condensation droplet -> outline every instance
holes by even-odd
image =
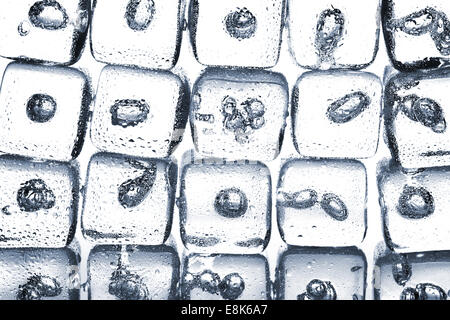
[[[27,21],[23,21],[19,24],[18,28],[18,32],[20,36],[26,36],[30,33],[31,29],[31,26],[29,22]]]

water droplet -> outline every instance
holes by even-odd
[[[403,300],[446,300],[447,296],[446,292],[440,287],[436,285],[429,283],[421,283],[417,285],[415,289],[410,287],[406,288],[402,291],[400,299]]]
[[[197,276],[196,283],[199,288],[206,292],[213,294],[217,294],[218,290],[219,292],[220,277],[219,275],[209,270],[204,270],[201,274]]]
[[[50,121],[54,116],[56,112],[57,104],[55,100],[51,96],[44,94],[34,94],[28,99],[26,110],[28,118],[34,122],[43,123]]]
[[[408,262],[406,256],[402,255],[396,255],[393,262],[392,268],[392,272],[394,279],[395,280],[397,284],[402,286],[406,284],[406,282],[410,279],[412,274],[412,270],[411,266]]]
[[[39,179],[32,179],[22,184],[22,187],[18,190],[17,195],[17,201],[19,206],[22,211],[29,212],[34,212],[43,209],[48,209],[52,208],[55,204],[55,197],[53,191],[48,188],[43,180]]]
[[[328,194],[324,194],[320,203],[321,208],[330,216],[334,219],[339,221],[343,221],[347,219],[348,215],[348,211],[346,206],[344,202],[336,195],[331,193],[326,193]]]
[[[435,101],[431,99],[427,98],[420,98],[413,104],[412,109],[414,115],[417,120],[418,121],[425,126],[433,129],[437,133],[441,133],[445,131],[446,127],[446,123],[444,118],[442,109],[439,104]]]
[[[334,51],[337,48],[338,44],[342,39],[344,31],[344,25],[345,21],[344,16],[340,10],[334,8],[322,11],[319,17],[316,28],[316,32],[315,45],[318,51],[320,56],[330,56]]]
[[[317,192],[311,189],[308,189],[293,193],[288,193],[281,191],[278,192],[278,204],[284,207],[299,209],[306,209],[312,207],[317,203],[318,197]]]
[[[216,212],[225,217],[230,218],[236,218],[241,216],[245,214],[248,208],[248,201],[246,196],[240,189],[236,188],[231,188],[222,190],[217,194],[214,205]]]
[[[226,16],[225,21],[226,30],[231,37],[239,39],[239,40],[246,39],[253,37],[256,31],[257,25],[256,17],[246,8],[239,9],[239,7],[236,11],[231,13]]]
[[[117,270],[113,272],[109,286],[109,293],[114,296],[121,300],[149,300],[149,294],[147,286],[139,275],[132,273],[120,265]]]
[[[430,215],[434,212],[434,199],[429,191],[421,187],[414,187],[405,185],[402,193],[399,198],[397,209],[400,214],[405,217],[413,219],[421,219],[426,217]]]
[[[415,289],[413,288],[408,287],[403,290],[400,297],[400,300],[418,300],[418,295]]]
[[[132,30],[137,31],[143,31],[147,29],[151,23],[155,12],[155,5],[153,0],[130,0],[127,6],[125,16],[128,25]]]
[[[41,300],[42,297],[55,297],[60,295],[62,291],[62,287],[57,280],[48,276],[38,275],[34,275],[27,279],[27,283],[24,285],[20,285],[16,298],[18,300]]]
[[[19,24],[18,28],[18,32],[20,36],[27,36],[31,30],[31,26],[28,21],[23,21]]]
[[[348,94],[332,103],[329,107],[327,111],[327,116],[330,121],[340,124],[349,122],[359,116],[371,103],[371,99],[364,92],[359,91],[352,93]]]
[[[121,126],[125,128],[130,126],[134,127],[141,123],[145,122],[147,120],[150,109],[147,103],[143,100],[124,99],[122,100],[116,100],[114,104],[110,109],[111,117],[111,121],[113,125]]]
[[[336,291],[333,285],[329,281],[325,281],[314,279],[308,283],[306,288],[306,292],[301,294],[297,296],[297,300],[336,300],[337,298]]]
[[[57,30],[65,28],[67,25],[69,17],[68,16],[65,9],[60,5],[58,1],[50,0],[36,1],[31,7],[28,14],[30,21],[34,27],[49,30]]]
[[[240,297],[245,289],[245,283],[242,277],[237,273],[233,273],[224,277],[220,283],[218,287],[221,295],[224,299],[229,300],[235,300]]]
[[[130,164],[137,169],[144,170],[143,174],[136,178],[127,180],[120,185],[118,191],[118,199],[120,204],[125,208],[131,208],[135,207],[139,205],[145,200],[154,184],[156,177],[156,163],[149,163],[149,168],[135,161],[130,161]]]

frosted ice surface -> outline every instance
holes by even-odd
[[[111,154],[100,153],[93,156],[89,164],[82,219],[82,229],[84,236],[93,242],[104,244],[120,244],[127,243],[134,244],[157,245],[164,243],[170,233],[174,201],[174,194],[176,186],[177,169],[175,164],[165,160],[137,158]]]
[[[294,88],[293,99],[293,127],[294,143],[301,156],[331,158],[368,158],[374,156],[378,146],[381,112],[382,86],[378,77],[370,73],[349,71],[320,71],[306,73],[300,77]]]
[[[68,161],[78,156],[83,145],[87,120],[87,114],[91,98],[90,86],[85,75],[79,71],[71,68],[28,65],[16,63],[10,63],[4,74],[0,96],[0,148],[1,152],[42,159]]]
[[[282,237],[289,245],[304,246],[345,246],[358,245],[364,239],[366,230],[366,214],[367,180],[366,170],[363,164],[357,161],[337,160],[291,160],[284,165],[281,171],[277,192],[277,200],[278,222]]]
[[[212,255],[191,255],[186,258],[181,283],[181,298],[187,300],[266,300],[271,298],[271,290],[268,264],[265,258],[259,255],[237,255],[216,254]]]
[[[89,299],[94,300],[168,300],[177,298],[177,287],[179,279],[179,261],[176,252],[171,248],[163,246],[152,247],[142,246],[129,246],[125,247],[115,246],[97,246],[90,252],[88,263],[89,295]]]
[[[280,52],[282,31],[284,25],[285,11],[285,0],[240,0],[222,1],[196,0],[191,2],[189,17],[189,26],[194,53],[198,61],[205,65],[267,68],[275,66],[278,61]]]
[[[379,180],[380,202],[383,214],[385,237],[390,247],[398,251],[416,251],[443,250],[447,248],[450,234],[450,228],[448,224],[450,201],[448,197],[450,174],[449,168],[431,168],[419,172],[406,174],[402,172],[398,166],[391,163],[380,167]]]
[[[79,300],[80,279],[79,276],[78,259],[73,251],[67,248],[61,249],[51,249],[24,248],[20,249],[0,249],[0,265],[1,277],[0,296],[2,300]]]
[[[75,232],[79,195],[79,178],[77,169],[71,165],[53,162],[35,162],[3,155],[0,159],[0,205],[1,209],[0,218],[0,247],[63,247],[71,241]]]
[[[231,163],[223,164],[193,163],[185,166],[182,172],[180,197],[179,201],[182,239],[188,249],[200,253],[260,253],[266,246],[270,237],[271,197],[271,180],[270,173],[267,167],[261,163],[235,164]]]
[[[367,263],[364,254],[356,248],[295,248],[287,251],[281,258],[280,264],[278,268],[278,274],[277,285],[278,299],[285,300],[364,300],[367,268]]]
[[[139,156],[164,158],[171,154],[182,139],[188,116],[189,100],[189,90],[186,83],[177,76],[171,73],[112,66],[107,66],[102,71],[98,85],[91,129],[91,140],[99,150]]]
[[[316,69],[344,68],[359,69],[366,67],[373,62],[378,51],[380,27],[380,0],[323,0],[307,1],[289,0],[288,18],[290,49],[298,64],[305,68]]]
[[[155,69],[170,69],[176,64],[179,54],[182,36],[182,31],[184,20],[185,0],[97,0],[93,12],[91,31],[91,47],[92,53],[96,60],[107,63],[125,65],[133,65]]]
[[[450,2],[443,0],[417,0],[411,1],[387,0],[383,0],[383,28],[389,55],[394,66],[400,69],[431,68],[435,68],[450,61]]]
[[[402,73],[395,76],[388,82],[385,92],[385,121],[388,138],[393,156],[401,163],[402,167],[409,169],[450,165],[450,131],[447,126],[448,121],[447,117],[450,112],[450,105],[448,101],[448,87],[450,83],[450,68],[426,72]]]
[[[69,65],[75,63],[79,58],[84,47],[89,23],[90,1],[86,0],[75,1],[71,0],[46,0],[42,1],[32,0],[1,0],[0,5],[0,27],[2,31],[0,35],[0,55],[4,57],[21,60]]]
[[[249,70],[232,71],[221,69],[208,69],[197,81],[194,87],[190,116],[193,138],[196,149],[201,155],[212,157],[232,159],[272,160],[277,157],[281,149],[288,110],[289,93],[286,79],[281,74],[263,71]]]
[[[450,282],[448,275],[450,268],[450,252],[446,251],[434,251],[432,252],[423,252],[403,254],[399,254],[389,253],[377,259],[374,272],[374,287],[375,299],[380,300],[445,300],[449,296]]]

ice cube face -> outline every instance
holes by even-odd
[[[346,68],[359,69],[366,67],[373,62],[378,51],[380,16],[380,0],[319,0],[312,3],[295,0],[289,0],[289,15],[288,19],[290,48],[298,64],[305,68],[314,69]]]
[[[272,160],[277,157],[281,149],[287,115],[289,94],[286,80],[281,74],[262,71],[248,70],[242,71],[230,71],[222,69],[208,69],[196,83],[194,87],[190,118],[193,138],[196,150],[202,155],[212,157],[232,159],[248,159],[264,161]]]
[[[280,52],[282,31],[284,23],[285,5],[285,0],[237,0],[225,1],[195,0],[191,2],[189,17],[189,25],[192,45],[197,60],[204,65],[267,68],[275,66],[278,61]]]
[[[281,171],[277,192],[278,223],[283,240],[289,245],[304,246],[345,246],[358,245],[364,238],[366,230],[366,214],[367,180],[366,170],[363,164],[357,161],[337,160],[291,160],[284,165]]]
[[[88,270],[89,288],[88,295],[90,300],[168,300],[177,298],[177,289],[179,278],[179,261],[176,252],[171,248],[163,246],[152,247],[144,246],[109,246],[97,246],[90,252],[88,263]]]
[[[395,67],[402,70],[436,68],[445,63],[450,62],[450,2],[439,0],[411,1],[383,0],[383,28],[389,55],[392,62]]]
[[[91,140],[99,150],[138,156],[163,158],[170,155],[182,139],[188,116],[189,102],[189,90],[186,83],[177,76],[171,73],[112,66],[106,66],[100,76],[91,126]]]
[[[450,228],[447,222],[449,216],[448,207],[450,203],[448,197],[450,174],[449,168],[433,168],[414,173],[407,174],[402,172],[399,167],[393,164],[380,167],[379,180],[380,202],[382,207],[385,235],[388,245],[397,251],[418,251],[443,250],[448,247],[448,239],[450,235]]]
[[[2,300],[78,300],[80,290],[78,260],[74,252],[67,248],[61,249],[50,249],[23,248],[19,249],[0,249],[0,261],[1,281],[0,296]]]
[[[356,248],[296,248],[288,250],[282,257],[277,272],[277,289],[278,299],[283,300],[365,300],[365,290],[367,263],[364,254]]]
[[[200,255],[195,254],[186,258],[184,265],[184,270],[182,275],[181,290],[181,298],[185,300],[267,300],[271,298],[270,281],[268,265],[267,261],[263,256],[257,255],[230,255],[226,254]]]
[[[426,252],[402,254],[397,254],[393,253],[387,254],[377,259],[374,272],[374,289],[375,299],[380,300],[446,300],[449,295],[450,282],[448,275],[450,268],[450,251],[435,251],[433,252]]]
[[[69,65],[75,63],[79,58],[83,49],[88,29],[90,12],[90,0],[75,1],[71,0],[45,0],[41,1],[31,0],[3,0],[0,4],[0,28],[2,32],[0,36],[0,55],[7,58],[37,62]]]
[[[170,69],[176,64],[179,54],[182,36],[182,31],[184,20],[185,0],[96,0],[93,12],[91,31],[91,47],[94,58],[101,62],[124,65],[134,65],[154,69]]]
[[[243,164],[210,164],[192,163],[185,166],[182,171],[180,197],[179,201],[182,239],[187,249],[200,253],[259,253],[265,248],[269,240],[271,223],[271,179],[269,169],[261,163]]]
[[[450,106],[447,95],[447,88],[450,83],[450,68],[426,72],[402,73],[395,76],[388,82],[385,92],[385,126],[393,155],[405,169],[411,169],[442,166],[450,166],[450,131],[447,127],[447,117],[450,112]]]
[[[42,159],[62,161],[69,161],[77,157],[81,150],[84,140],[88,109],[91,99],[90,86],[85,75],[79,71],[72,68],[40,66],[13,63],[8,65],[4,75],[0,95],[0,114],[0,152]]]
[[[157,245],[164,243],[170,233],[174,201],[174,194],[176,186],[177,168],[174,163],[164,160],[137,158],[119,155],[101,153],[93,156],[89,164],[82,219],[82,231],[85,237],[93,242],[101,244],[124,244],[129,243],[134,244]]]
[[[375,155],[378,145],[380,125],[382,86],[378,77],[370,73],[349,71],[321,71],[317,72],[309,72],[301,76],[294,88],[293,99],[293,128],[294,142],[298,151],[302,156],[328,158],[368,158]]]
[[[78,171],[72,165],[53,162],[35,162],[3,155],[0,159],[0,178],[2,182],[0,188],[0,204],[2,213],[0,217],[0,247],[46,247],[57,248],[66,246],[72,240],[75,231],[79,197],[79,178]]]

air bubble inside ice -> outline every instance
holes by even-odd
[[[331,55],[337,47],[343,36],[344,30],[344,25],[345,21],[343,13],[338,9],[334,8],[322,11],[317,22],[316,33],[315,46],[318,51],[319,55],[323,56],[327,56]]]
[[[28,280],[26,284],[20,286],[17,295],[17,300],[40,300],[44,297],[55,297],[60,295],[62,291],[62,288],[58,281],[52,277],[40,275],[32,275]]]
[[[318,279],[314,279],[308,283],[306,288],[306,292],[301,294],[297,296],[297,300],[336,300],[337,298],[336,291],[333,285],[328,281],[323,281]]]
[[[52,208],[55,204],[55,196],[52,190],[48,188],[44,181],[40,179],[32,179],[22,184],[22,187],[18,190],[17,195],[17,201],[19,206],[22,211],[29,212],[34,212],[43,209],[48,209]]]
[[[50,0],[36,1],[31,7],[28,15],[30,21],[34,27],[43,29],[48,30],[57,30],[65,28],[67,25],[69,17],[68,16],[65,9],[62,7],[58,1]]]
[[[412,274],[412,270],[411,266],[404,255],[397,255],[399,256],[395,256],[395,260],[393,261],[392,270],[393,277],[397,284],[403,286],[410,279]]]
[[[155,5],[153,0],[130,0],[127,6],[125,16],[128,25],[132,30],[137,31],[143,31],[147,29],[151,23],[155,12]]]
[[[241,216],[245,214],[248,208],[248,201],[246,196],[244,192],[237,188],[231,188],[222,190],[217,194],[214,205],[216,211],[221,215],[228,218],[236,218]]]
[[[442,109],[439,104],[435,101],[431,99],[427,98],[419,98],[413,105],[413,112],[417,120],[425,126],[432,128],[436,133],[442,133],[446,128],[446,123],[444,118]]]
[[[440,287],[437,285],[429,283],[420,283],[414,288],[405,288],[401,294],[400,300],[446,300],[447,296],[446,292]]]
[[[220,276],[210,270],[205,270],[199,275],[198,276],[196,283],[198,287],[204,291],[212,294],[216,294],[218,292],[219,288],[220,280]]]
[[[242,277],[237,273],[231,273],[233,274],[229,274],[223,278],[219,285],[219,288],[220,294],[224,299],[229,300],[235,300],[240,297],[245,289],[245,283]]]
[[[348,94],[332,103],[329,107],[327,111],[327,116],[329,120],[335,123],[339,124],[346,123],[354,119],[360,115],[370,104],[371,100],[368,95],[360,91]]]
[[[316,191],[311,189],[308,189],[297,192],[291,193],[280,191],[278,192],[278,196],[277,200],[279,205],[285,207],[299,209],[306,209],[312,207],[316,204],[318,200],[318,196]]]
[[[130,126],[134,127],[141,123],[145,122],[147,120],[150,109],[148,105],[144,100],[124,99],[122,100],[116,100],[114,104],[110,109],[111,117],[111,121],[113,125],[121,126],[125,128]]]
[[[412,219],[421,219],[426,217],[430,215],[434,212],[435,207],[434,203],[434,199],[432,195],[429,191],[422,187],[416,187],[405,185],[401,195],[400,195],[397,207],[398,212],[403,216]]]
[[[131,162],[131,165],[137,169],[145,170],[139,177],[132,179],[127,180],[120,185],[118,191],[118,199],[120,204],[125,208],[132,208],[137,206],[141,204],[146,198],[150,192],[152,188],[156,178],[156,163],[149,163],[149,168],[136,162]]]
[[[34,122],[43,123],[50,121],[54,116],[56,112],[57,104],[55,100],[50,96],[46,94],[33,94],[29,99],[27,103],[26,110],[28,118]]]
[[[28,21],[23,21],[19,24],[18,28],[18,32],[20,36],[27,36],[29,33],[31,29],[31,26]]]
[[[347,219],[348,215],[348,211],[346,206],[344,202],[336,195],[331,193],[326,193],[328,194],[324,194],[320,202],[321,207],[328,215],[334,219],[339,221],[343,221]]]
[[[112,275],[108,290],[110,294],[116,297],[121,300],[149,300],[149,292],[147,287],[140,276],[131,272],[127,270],[123,267],[119,267]]]
[[[225,21],[226,30],[231,37],[236,38],[241,40],[250,38],[254,35],[256,31],[257,25],[256,17],[246,8],[239,9],[239,7],[236,11],[231,13],[226,16]]]

